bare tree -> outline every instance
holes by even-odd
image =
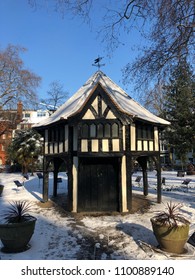
[[[43,99],[42,98],[41,103],[46,106],[47,109],[51,111],[55,111],[59,106],[63,104],[63,102],[67,99],[68,95],[68,92],[64,90],[64,86],[58,81],[54,81],[48,86],[50,87],[48,91],[47,92],[49,97],[47,99]]]
[[[144,107],[148,109],[150,111],[159,116],[163,116],[162,115],[164,111],[164,107],[166,102],[165,87],[164,87],[165,85],[163,81],[159,81],[159,83],[154,86],[153,89],[150,89],[143,94],[141,98],[141,102],[143,103]]]
[[[0,105],[1,109],[7,109],[12,108],[16,105],[18,101],[25,101],[27,104],[29,100],[32,104],[33,99],[35,102],[37,98],[36,93],[36,88],[40,85],[41,78],[29,70],[24,67],[24,63],[20,57],[20,53],[26,50],[20,46],[8,45],[6,49],[0,51]]]
[[[134,81],[139,86],[147,86],[151,83],[156,82],[164,77],[168,78],[172,65],[177,64],[179,60],[186,58],[192,61],[194,58],[194,48],[195,42],[194,38],[195,18],[195,0],[125,0],[121,1],[111,0],[98,1],[90,0],[54,0],[50,1],[44,0],[44,3],[47,2],[48,6],[64,16],[69,13],[75,16],[80,16],[85,20],[93,22],[94,16],[97,20],[97,10],[100,18],[97,22],[101,22],[101,26],[95,26],[101,36],[102,40],[110,51],[112,51],[124,43],[121,34],[125,35],[125,41],[131,46],[132,36],[136,36],[134,32],[140,33],[144,41],[143,48],[135,45],[136,51],[140,50],[139,55],[134,62],[127,63],[123,70],[124,83],[128,83]],[[34,0],[28,0],[33,7],[38,7],[41,1]]]
[[[20,56],[21,51],[22,52],[26,50],[20,46],[8,45],[5,50],[0,50],[0,136],[16,126],[18,118],[17,113],[13,113],[12,109],[16,108],[18,102],[20,101],[25,102],[25,104],[31,103],[37,99],[36,93],[36,89],[39,85],[41,78],[36,75],[24,67],[24,64]]]
[[[138,85],[148,85],[151,81],[168,78],[173,65],[175,65],[180,61],[185,58],[190,60],[194,60],[194,45],[195,41],[194,39],[195,17],[195,0],[162,0],[153,2],[153,16],[154,18],[152,22],[151,31],[147,33],[147,38],[150,40],[151,44],[143,50],[142,54],[132,64],[128,63],[124,69],[124,77],[126,81],[129,81],[129,77],[137,76]]]

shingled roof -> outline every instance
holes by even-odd
[[[169,125],[170,123],[163,119],[158,117],[150,112],[133,99],[121,88],[106,75],[102,71],[98,71],[93,74],[81,88],[49,117],[38,124],[35,125],[35,127],[47,126],[55,123],[63,119],[67,119],[74,115],[82,109],[93,92],[95,87],[100,84],[105,91],[118,109],[118,110],[131,116],[134,118],[143,120],[159,125]]]

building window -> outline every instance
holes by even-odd
[[[59,132],[59,140],[60,142],[64,141],[64,127],[60,127]]]
[[[39,111],[41,112],[37,112],[37,117],[45,117],[46,116],[46,112]]]
[[[97,137],[99,138],[103,138],[104,134],[103,133],[103,123],[102,125],[101,123],[97,125]]]
[[[137,139],[153,140],[154,138],[154,131],[152,126],[147,126],[137,125],[136,130]]]
[[[24,113],[24,118],[30,118],[30,113]]]
[[[114,123],[112,126],[112,137],[118,137],[119,135],[119,127],[117,123]]]
[[[105,124],[104,130],[104,134],[105,138],[110,138],[111,136],[111,125],[109,124]]]
[[[90,137],[92,138],[96,138],[96,125],[95,124],[91,124],[90,127]]]
[[[88,138],[89,136],[89,131],[88,130],[89,128],[87,124],[85,124],[82,126],[82,130],[81,134],[83,138]]]
[[[81,127],[81,134],[80,134],[82,138],[103,138],[118,138],[119,136],[119,124],[117,123],[109,124],[111,123],[93,123],[91,124],[83,124]]]

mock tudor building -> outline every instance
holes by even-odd
[[[101,71],[97,71],[94,75],[92,75],[82,87],[53,114],[48,118],[34,127],[37,130],[44,136],[43,198],[44,202],[48,200],[48,176],[50,163],[52,162],[54,167],[54,178],[53,195],[57,196],[57,182],[59,169],[61,164],[65,164],[68,177],[68,198],[69,210],[73,212],[113,211],[124,212],[130,211],[132,207],[132,184],[133,162],[138,160],[143,172],[143,192],[145,196],[148,194],[147,163],[151,156],[156,165],[157,175],[157,202],[161,203],[161,171],[159,141],[159,134],[162,129],[170,123],[154,115],[139,104],[134,100],[123,90]]]

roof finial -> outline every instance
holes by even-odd
[[[94,64],[91,65],[94,66],[98,67],[98,69],[99,71],[101,67],[106,65],[104,64],[100,64],[100,61],[104,58],[99,56],[94,60]]]

